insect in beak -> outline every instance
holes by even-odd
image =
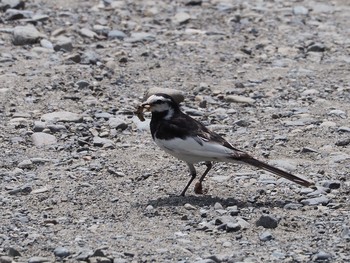
[[[144,114],[143,116],[144,110],[149,111],[150,111],[151,105],[147,103],[144,103],[140,105],[135,112],[135,113],[139,119],[139,120],[143,122],[144,120],[145,122]]]

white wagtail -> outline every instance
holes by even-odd
[[[142,114],[144,110],[152,112],[152,116],[150,126],[152,137],[157,145],[166,152],[185,162],[189,167],[191,178],[182,192],[180,196],[184,196],[188,188],[196,177],[196,171],[194,164],[204,161],[207,168],[197,183],[194,189],[196,194],[202,194],[202,183],[205,177],[212,167],[212,161],[220,162],[245,163],[263,169],[292,181],[306,187],[313,185],[312,183],[254,158],[247,153],[234,147],[218,134],[207,129],[203,124],[182,112],[179,106],[172,97],[166,94],[158,93],[149,97],[144,103],[142,103],[136,112],[141,120],[144,120]]]

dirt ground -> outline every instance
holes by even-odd
[[[27,0],[18,14],[1,3],[0,32],[0,204],[0,262],[74,262],[79,261],[112,263],[129,262],[350,262],[350,32],[350,4],[344,0],[321,1],[281,0],[229,1],[225,0],[135,1],[51,1]],[[149,89],[154,87],[175,89],[185,95],[183,110],[223,136],[234,145],[258,158],[315,182],[316,188],[304,188],[248,166],[216,163],[204,184],[208,194],[198,196],[190,188],[186,197],[178,196],[189,178],[186,164],[162,152],[153,142],[146,122],[142,123],[132,114]],[[33,25],[41,35],[20,45],[14,45],[18,27]],[[27,26],[25,34],[36,35]],[[205,166],[197,165],[198,171],[203,173]]]

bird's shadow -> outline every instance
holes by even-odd
[[[195,206],[203,207],[207,206],[211,206],[218,202],[225,207],[232,206],[237,205],[235,206],[242,208],[251,207],[260,208],[258,207],[277,208],[275,207],[281,208],[285,206],[288,202],[282,201],[281,200],[261,201],[257,200],[252,202],[246,200],[242,201],[233,197],[225,198],[215,197],[207,195],[195,196],[185,196],[169,195],[171,196],[156,198],[158,199],[150,200],[148,201],[148,205],[152,205],[154,207],[173,207],[182,206],[188,203]]]

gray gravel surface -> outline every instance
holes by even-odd
[[[134,1],[2,0],[0,4],[0,181],[0,262],[74,262],[78,261],[115,263],[134,262],[350,262],[350,257],[350,27],[350,6],[347,0],[228,1],[222,0]],[[195,195],[191,188],[185,198],[178,196],[188,180],[188,172],[185,164],[165,154],[153,144],[148,128],[149,114],[143,124],[132,114],[146,94],[167,88],[182,102],[182,109],[223,136],[234,145],[261,159],[315,182],[316,188],[303,188],[267,173],[245,166],[220,163],[215,165],[204,184],[206,195]],[[206,168],[198,165],[200,173]]]

